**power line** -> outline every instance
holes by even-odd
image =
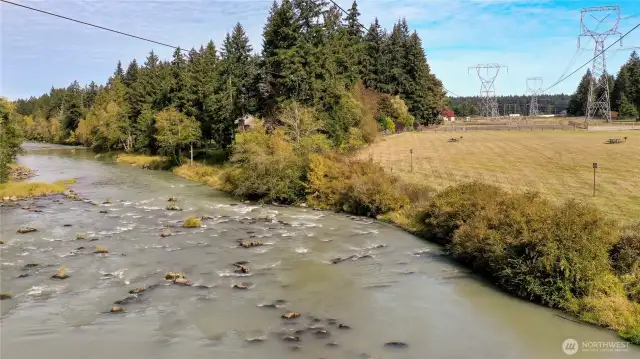
[[[135,35],[108,28],[90,23],[68,17],[39,9],[20,4],[5,0],[0,0],[2,2],[19,7],[38,12],[48,15],[60,18],[74,22],[104,30],[130,37],[145,41],[156,44],[175,49],[178,49],[187,53],[189,50],[168,44]]]
[[[614,45],[621,41],[621,40],[639,27],[640,27],[640,23],[636,25],[630,30],[624,34],[605,49],[598,53],[588,61],[571,73],[563,78],[557,81],[549,87],[547,88],[543,91],[541,92],[545,92],[554,87],[565,80],[573,75],[584,67],[591,63],[593,60],[608,50]]]

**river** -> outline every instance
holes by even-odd
[[[83,197],[99,203],[109,199],[112,203],[98,206],[55,196],[24,202],[41,209],[40,213],[17,208],[1,207],[1,292],[12,292],[14,298],[1,301],[0,355],[3,359],[134,358],[138,359],[213,358],[489,358],[566,358],[561,345],[567,337],[582,341],[621,341],[613,332],[567,320],[562,313],[509,296],[443,256],[440,248],[386,224],[369,219],[306,209],[247,204],[203,185],[183,180],[168,172],[143,170],[109,161],[86,150],[27,144],[28,151],[18,162],[38,170],[33,182],[77,178],[72,188]],[[639,358],[640,350],[635,346],[619,353],[579,351],[573,358]],[[114,302],[127,297],[131,288],[153,287],[122,306],[125,313],[109,313]],[[175,285],[163,278],[168,271],[183,272],[195,284],[191,287]],[[181,229],[181,220],[191,215],[211,217],[198,229]],[[266,245],[249,249],[237,246],[237,239],[262,240]],[[183,211],[166,211],[168,196],[176,196]],[[248,261],[249,274],[235,274],[233,262]],[[50,278],[63,265],[70,277],[64,281]],[[279,317],[288,310],[302,313],[300,318],[285,321]],[[16,229],[27,226],[39,228],[37,232],[17,235]],[[97,245],[108,248],[109,254],[92,254]],[[391,341],[407,343],[403,349],[383,345]],[[354,259],[332,264],[331,259],[355,255]],[[174,235],[162,238],[159,234],[170,225]],[[281,340],[290,334],[300,338],[296,343]],[[242,290],[231,287],[242,282],[250,288]],[[78,233],[85,234],[85,239],[75,239]]]

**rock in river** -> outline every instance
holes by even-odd
[[[64,268],[60,268],[56,274],[55,274],[50,278],[55,279],[63,280],[68,278],[69,277],[67,273],[66,275],[66,271]]]
[[[249,272],[249,268],[247,266],[240,264],[235,266],[237,267],[236,272],[237,273],[241,273],[245,274]]]
[[[124,311],[122,307],[118,306],[113,306],[110,311],[112,313],[120,313]]]
[[[240,246],[247,248],[255,247],[264,245],[264,243],[259,241],[242,241],[241,243],[240,241]]]
[[[186,286],[190,286],[193,284],[191,280],[184,278],[177,278],[173,280],[173,284],[181,285]]]
[[[300,338],[298,336],[288,335],[283,337],[282,340],[292,342],[296,342],[300,341]]]
[[[185,278],[184,274],[182,273],[170,272],[166,274],[165,277],[166,280],[174,280],[178,278]]]
[[[37,231],[37,229],[32,227],[22,227],[17,230],[17,234],[18,233],[22,234],[29,233]]]
[[[407,346],[409,345],[403,342],[391,341],[393,342],[388,342],[384,344],[385,347],[392,348],[401,349],[409,347]]]
[[[145,288],[138,287],[140,288],[136,288],[129,291],[129,294],[137,294],[141,293],[145,291]]]
[[[181,211],[183,210],[179,207],[174,205],[167,205],[166,208],[166,210],[173,211]]]
[[[296,312],[288,312],[280,316],[284,319],[291,319],[300,317],[300,313]]]

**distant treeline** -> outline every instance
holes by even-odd
[[[500,115],[519,114],[523,115],[528,115],[531,101],[531,97],[524,95],[518,95],[514,96],[497,96],[498,108]],[[571,96],[564,94],[558,94],[548,95],[544,94],[538,96],[538,109],[540,114],[561,114],[568,109]],[[467,97],[450,97],[450,105],[456,116],[475,116],[480,115],[481,103],[482,98],[478,96],[471,96]]]

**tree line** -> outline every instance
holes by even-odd
[[[640,58],[635,50],[633,51],[628,60],[621,68],[616,77],[609,74],[603,74],[598,81],[604,81],[606,75],[610,96],[610,106],[612,111],[618,112],[618,119],[638,119],[640,106]],[[569,104],[568,113],[575,116],[585,116],[589,95],[590,84],[593,76],[590,70],[588,70],[582,78],[575,92],[572,96]],[[592,96],[595,98],[601,98],[604,89],[599,87],[599,91]]]
[[[263,33],[262,52],[255,53],[242,25],[238,23],[226,36],[219,49],[213,42],[187,52],[177,48],[170,60],[163,61],[152,50],[141,65],[134,58],[125,68],[119,61],[112,76],[101,86],[94,81],[83,87],[76,80],[66,88],[52,88],[48,94],[16,101],[16,112],[23,116],[25,137],[36,140],[87,145],[98,151],[121,150],[148,153],[166,152],[172,154],[188,143],[227,148],[233,143],[238,120],[248,115],[256,116],[275,126],[279,125],[282,111],[299,105],[312,110],[321,124],[321,130],[337,147],[346,142],[354,128],[363,128],[362,120],[351,114],[365,108],[368,95],[389,100],[393,98],[401,100],[411,116],[396,119],[387,114],[395,111],[376,110],[372,122],[378,121],[380,128],[368,126],[370,132],[382,130],[389,117],[405,124],[421,125],[437,123],[444,107],[445,93],[442,84],[430,70],[420,38],[415,31],[411,32],[405,19],[398,20],[391,31],[384,30],[376,19],[366,32],[360,27],[358,6],[355,1],[344,18],[339,8],[317,0],[283,0],[272,4]],[[359,85],[365,89],[354,92]]]
[[[517,114],[528,115],[531,101],[531,96],[525,95],[510,95],[508,96],[497,96],[498,110],[501,115]],[[482,97],[478,96],[451,97],[447,103],[453,111],[456,116],[464,117],[467,116],[479,116],[480,114]],[[538,109],[541,114],[559,114],[567,110],[570,99],[570,95],[562,94],[542,94],[538,96]]]

